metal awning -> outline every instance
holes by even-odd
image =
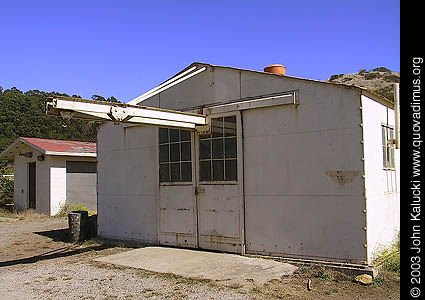
[[[69,120],[72,118],[103,121],[111,121],[117,124],[122,123],[182,128],[191,129],[198,129],[203,131],[208,123],[205,115],[169,110],[151,107],[130,105],[129,104],[106,102],[89,100],[77,98],[63,97],[51,97],[47,99],[46,110],[46,114],[54,116],[61,117],[65,120]]]

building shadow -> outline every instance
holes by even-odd
[[[77,246],[73,244],[68,246],[46,252],[39,255],[34,256],[26,258],[18,259],[2,262],[0,262],[0,268],[22,264],[28,264],[35,263],[39,261],[47,260],[51,259],[67,257],[91,251],[99,251],[113,247],[110,245],[98,245],[89,247],[81,248],[74,248]]]

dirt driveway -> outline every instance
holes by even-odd
[[[67,218],[50,218],[41,216],[25,218],[16,217],[9,219],[0,217],[0,292],[2,299],[367,299],[399,299],[399,278],[391,273],[384,274],[384,278],[367,287],[353,281],[352,277],[322,268],[300,268],[295,275],[271,281],[262,286],[254,286],[248,290],[238,285],[229,285],[224,282],[186,278],[170,274],[164,274],[107,264],[93,261],[96,258],[133,249],[128,247],[112,245],[91,240],[77,246],[67,243]],[[308,279],[312,280],[312,290],[308,292],[306,285]]]

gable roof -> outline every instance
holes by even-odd
[[[194,62],[176,74],[149,91],[138,97],[128,102],[129,104],[136,105],[165,89],[179,83],[187,78],[189,78],[198,74],[203,71],[201,68],[207,67],[233,70],[256,73],[265,76],[277,76],[283,78],[289,78],[294,80],[298,80],[312,82],[320,84],[347,88],[355,90],[364,95],[372,99],[388,106],[392,106],[394,102],[369,89],[359,86],[340,83],[329,82],[317,80],[291,76],[246,69],[226,66],[214,65],[206,63]],[[141,97],[145,100],[138,101]]]
[[[96,143],[90,142],[71,141],[65,140],[46,139],[38,138],[19,137],[8,147],[4,151],[0,153],[0,160],[5,159],[12,160],[16,152],[20,151],[22,145],[26,145],[39,151],[43,154],[48,155],[76,156],[96,157]]]

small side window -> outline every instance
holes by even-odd
[[[384,125],[383,124],[381,128],[382,130],[382,140],[383,162],[383,168],[386,169],[395,169],[394,148],[393,140],[394,138],[394,129],[391,127]]]

